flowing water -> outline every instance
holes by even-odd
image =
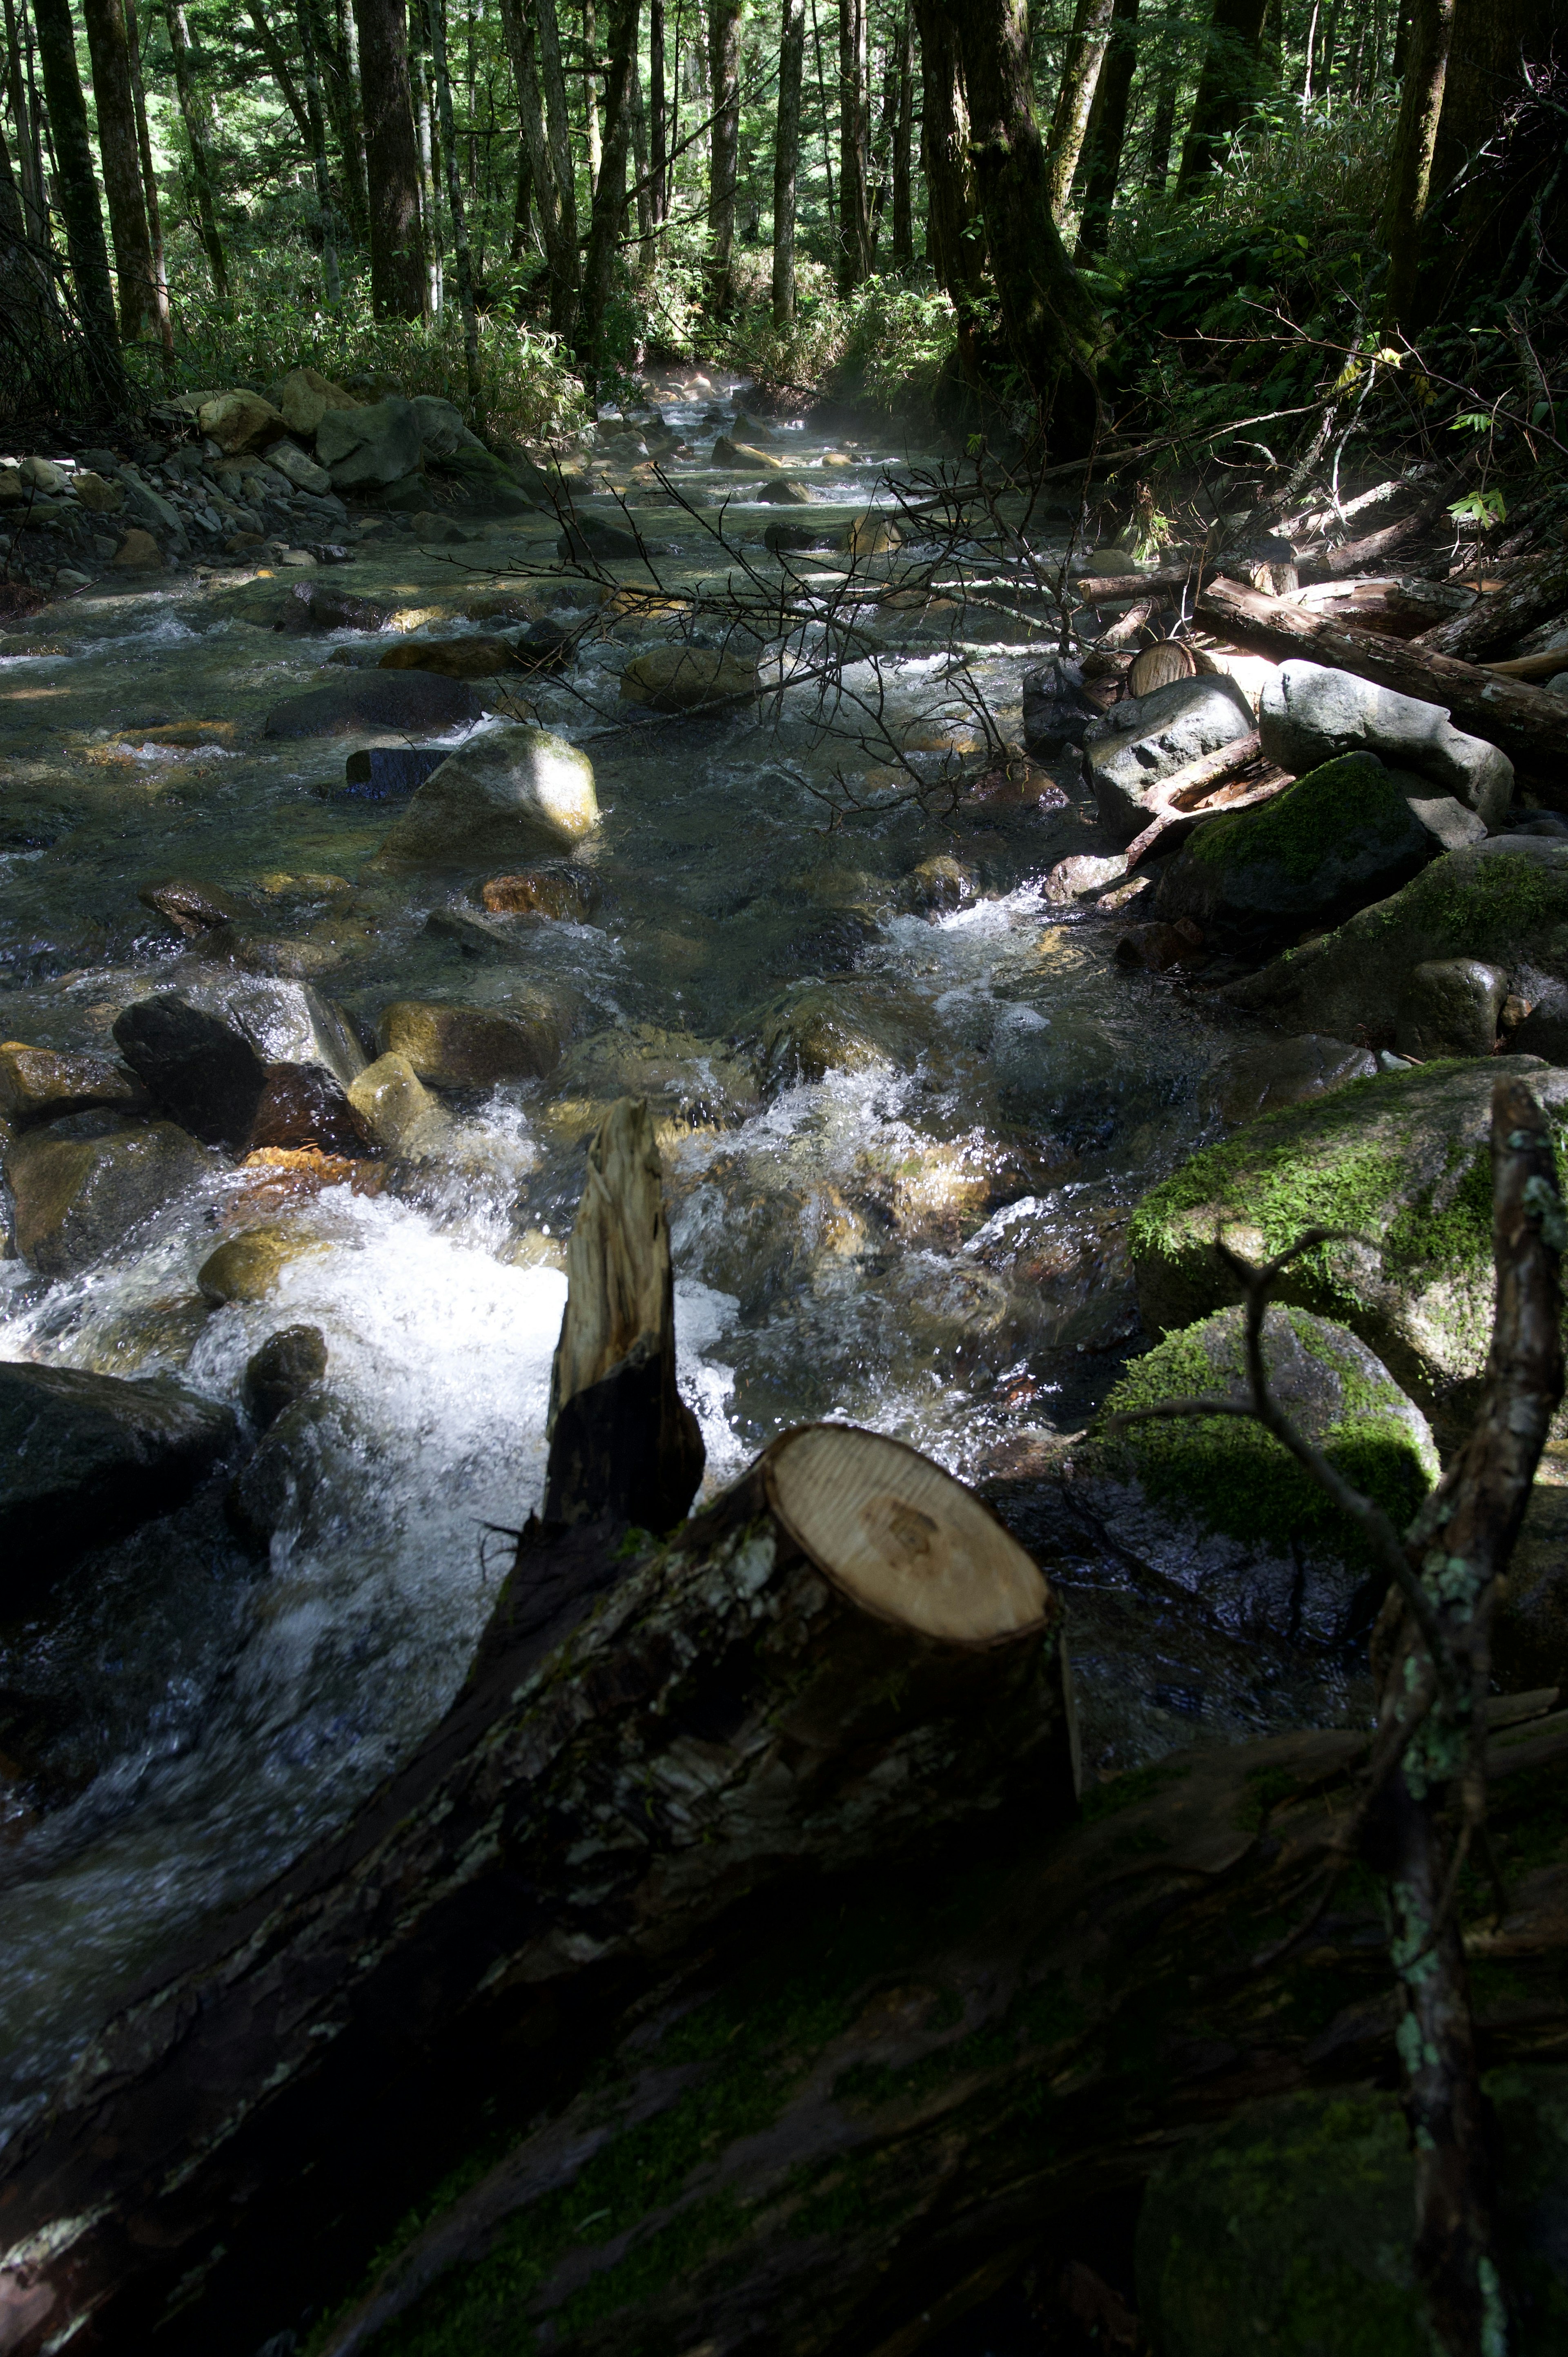
[[[0,1261],[0,1355],[138,1377],[167,1372],[239,1410],[245,1359],[271,1331],[306,1320],[328,1339],[332,1413],[317,1481],[258,1564],[228,1534],[217,1488],[71,1570],[35,1620],[0,1630],[0,1706],[31,1728],[33,1781],[16,1786],[1,1858],[0,2028],[9,2123],[24,2115],[124,1988],[207,1913],[261,1885],[403,1759],[457,1687],[543,1470],[545,1404],[585,1136],[623,1087],[649,1093],[660,1120],[674,1245],[682,1384],[701,1416],[712,1489],[792,1422],[839,1416],[901,1435],[969,1478],[1026,1468],[1035,1437],[1079,1428],[1141,1336],[1120,1236],[1130,1202],[1206,1134],[1202,1076],[1232,1041],[1187,995],[1114,963],[1110,918],[1047,905],[1041,880],[1062,856],[1106,847],[1076,800],[995,797],[933,820],[909,805],[832,830],[814,786],[875,763],[812,730],[807,711],[627,724],[617,673],[659,630],[625,620],[585,640],[570,672],[529,693],[541,719],[591,749],[605,820],[585,857],[602,895],[591,922],[520,926],[515,962],[477,963],[425,925],[433,909],[467,909],[483,869],[390,880],[371,866],[392,810],[342,795],[343,741],[263,741],[260,716],[364,639],[277,635],[271,621],[293,580],[222,573],[81,597],[46,619],[64,651],[0,660],[0,1030],[40,1046],[102,1046],[126,1003],[201,966],[136,899],[146,882],[195,874],[272,905],[276,937],[364,1029],[394,997],[494,1004],[547,986],[574,1038],[554,1078],[455,1100],[440,1156],[376,1193],[296,1194],[222,1167],[86,1274],[48,1284],[18,1260]],[[1090,1760],[1115,1770],[1181,1744],[1339,1717],[1357,1700],[1335,1667],[1229,1641],[1111,1566],[1062,1559]],[[327,582],[390,601],[435,607],[425,635],[452,635],[466,599],[528,582],[568,620],[597,595],[560,580],[551,529],[529,519],[439,554],[383,533]],[[194,1276],[220,1236],[263,1215],[309,1242],[263,1303],[207,1305]],[[961,707],[941,721],[948,657],[910,616],[906,651],[885,663],[889,721],[921,741],[964,741]],[[1026,634],[991,614],[972,663],[1006,735],[1015,737]],[[714,573],[714,547],[677,509],[648,509],[673,586]],[[836,501],[882,503],[900,454],[859,444],[822,486]],[[214,720],[237,724],[222,746],[172,748],[144,732]],[[754,543],[781,515],[739,492],[730,534]],[[675,388],[664,414],[695,440],[703,400]],[[813,460],[823,437],[786,427],[787,456]],[[700,500],[716,479],[677,460]]]

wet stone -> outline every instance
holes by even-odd
[[[317,1134],[254,1135],[259,1120],[275,1133],[294,1121],[325,1122],[334,1105],[348,1119],[347,1091],[367,1060],[346,1019],[306,985],[294,981],[237,976],[139,999],[123,1012],[113,1027],[116,1044],[160,1105],[194,1135],[240,1153],[260,1144],[283,1145],[325,1143]]]
[[[349,1092],[352,1104],[384,1153],[417,1158],[439,1147],[447,1126],[447,1115],[430,1093],[405,1056],[393,1052],[381,1055],[357,1078]]]
[[[318,1255],[325,1248],[319,1241],[295,1226],[263,1224],[243,1231],[225,1240],[209,1255],[198,1272],[197,1285],[205,1299],[218,1306],[262,1301],[273,1291],[285,1270],[295,1261]]]
[[[328,1362],[328,1347],[318,1328],[303,1324],[278,1330],[247,1361],[242,1381],[242,1395],[247,1413],[259,1432],[263,1432],[325,1375]]]
[[[1475,958],[1429,961],[1412,968],[1401,993],[1394,1045],[1398,1053],[1426,1061],[1438,1058],[1490,1056],[1495,1047],[1503,1001],[1508,992],[1508,973],[1504,968]]]
[[[531,1019],[467,1006],[434,1004],[404,1000],[387,1007],[378,1026],[377,1039],[383,1057],[392,1052],[403,1058],[420,1080],[434,1085],[456,1089],[490,1087],[505,1081],[540,1077],[553,1067],[560,1056],[559,1027],[544,1010]]]
[[[530,914],[566,922],[587,923],[599,906],[600,893],[596,879],[586,870],[575,867],[533,867],[490,878],[481,885],[479,898],[483,909],[496,913]]]
[[[366,748],[349,754],[345,764],[344,792],[352,798],[377,801],[413,793],[448,757],[448,748]]]
[[[378,732],[406,736],[444,731],[477,722],[484,716],[484,702],[468,684],[421,671],[387,673],[378,669],[343,678],[285,701],[267,714],[263,732],[268,738],[287,740]]]
[[[253,920],[256,912],[241,899],[216,885],[197,878],[175,878],[141,887],[137,896],[140,903],[163,918],[177,937],[192,941],[204,933],[230,924],[241,925]]]
[[[1355,1079],[1372,1077],[1378,1070],[1377,1060],[1369,1050],[1332,1038],[1306,1034],[1292,1039],[1266,1041],[1236,1049],[1213,1067],[1204,1082],[1203,1101],[1214,1115],[1230,1125],[1244,1123],[1278,1106],[1303,1102]]]
[[[25,1133],[10,1151],[5,1169],[14,1198],[16,1247],[21,1256],[46,1276],[62,1276],[81,1270],[122,1243],[130,1232],[207,1174],[209,1161],[191,1136],[166,1121],[125,1127],[99,1137],[61,1136],[49,1126]]]
[[[19,1125],[33,1121],[47,1121],[93,1108],[106,1108],[130,1114],[149,1109],[150,1099],[136,1076],[113,1058],[89,1053],[62,1053],[14,1041],[0,1045],[0,1117]]]
[[[456,680],[486,679],[514,669],[510,649],[505,640],[491,637],[471,636],[445,640],[407,640],[379,656],[379,668],[391,671],[417,671]]]

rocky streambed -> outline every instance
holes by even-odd
[[[1087,688],[1043,673],[1048,618],[930,588],[918,540],[881,529],[909,460],[686,387],[603,432],[566,534],[531,479],[464,482],[431,431],[403,475],[328,488],[333,541],[166,545],[158,566],[105,565],[0,644],[0,1067],[12,1255],[0,1265],[0,1385],[8,1566],[0,1579],[0,1797],[6,1813],[0,2028],[11,2120],[23,2115],[127,1985],[205,1914],[256,1889],[401,1760],[456,1691],[542,1475],[548,1385],[585,1145],[617,1096],[647,1097],[665,1161],[683,1385],[703,1426],[710,1491],[791,1423],[842,1417],[904,1437],[990,1492],[1064,1586],[1089,1766],[1111,1775],[1184,1746],[1364,1716],[1365,1580],[1250,1455],[1077,1442],[1112,1390],[1239,1379],[1228,1306],[1208,1244],[1217,1218],[1273,1248],[1312,1220],[1361,1232],[1309,1265],[1272,1339],[1286,1395],[1393,1502],[1418,1491],[1475,1388],[1487,1318],[1484,1135],[1495,1049],[1520,1054],[1554,1107],[1568,1007],[1568,829],[1521,802],[1503,756],[1313,666],[1226,661],[1132,698],[1115,665]],[[853,561],[869,649],[843,676],[877,722],[857,733],[734,622],[735,572],[778,573],[780,547],[831,602]],[[1152,791],[1259,728],[1274,794],[1127,865]],[[1509,1674],[1543,1684],[1557,1660],[1549,1578],[1516,1619]],[[314,446],[349,477],[374,437],[352,418]],[[910,764],[962,790],[910,799]],[[1014,749],[994,759],[975,693]]]

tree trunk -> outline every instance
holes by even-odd
[[[438,317],[444,306],[444,244],[441,210],[436,184],[437,135],[435,131],[432,73],[428,66],[427,9],[423,4],[416,7],[409,49],[410,83],[419,175],[420,213],[426,276],[426,308],[431,318]]]
[[[1033,110],[1026,0],[945,0],[958,37],[969,108],[976,183],[1002,316],[1014,359],[1036,404],[1042,423],[1053,426],[1059,454],[1090,449],[1097,434],[1099,411],[1094,369],[1103,329],[1091,300],[1065,253],[1051,210],[1047,164]]]
[[[98,133],[119,290],[121,329],[124,341],[135,341],[149,316],[156,314],[155,278],[147,221],[123,0],[83,0]]]
[[[1090,260],[1103,253],[1109,240],[1112,210],[1120,178],[1132,87],[1137,61],[1138,0],[1114,0],[1112,29],[1086,142],[1088,169],[1076,260]]]
[[[919,32],[922,70],[921,156],[927,195],[926,257],[955,308],[959,368],[966,385],[978,383],[984,255],[957,33],[941,0],[913,0]]]
[[[631,79],[628,103],[639,246],[637,279],[645,286],[651,283],[657,264],[657,242],[654,235],[655,221],[651,191],[652,179],[647,108],[638,59],[634,50],[631,62]]]
[[[650,0],[650,72],[649,121],[650,188],[650,192],[651,221],[656,227],[666,220],[668,209],[668,148],[664,0]]]
[[[1196,608],[1198,620],[1220,634],[1283,661],[1298,656],[1348,671],[1402,694],[1447,708],[1455,726],[1498,746],[1549,807],[1568,809],[1568,780],[1562,759],[1563,729],[1561,703],[1540,689],[1521,684],[1413,644],[1342,627],[1334,620],[1219,578],[1199,591]]]
[[[892,260],[895,270],[910,270],[914,261],[912,183],[915,41],[912,0],[907,0],[898,28],[898,89],[892,157]]]
[[[230,292],[226,255],[217,219],[208,140],[209,127],[207,108],[196,80],[196,64],[182,0],[166,0],[166,16],[169,31],[177,87],[190,158],[198,219],[219,305],[227,306]]]
[[[560,231],[558,259],[552,262],[551,326],[557,335],[568,340],[574,332],[581,279],[575,167],[572,154],[571,126],[555,0],[531,0],[536,19],[539,69],[559,208]]]
[[[540,81],[538,45],[533,23],[524,12],[524,0],[502,0],[502,21],[511,58],[518,93],[521,131],[529,159],[551,284],[551,326],[560,336],[569,332],[575,317],[578,280],[575,207],[569,211],[557,169],[557,152],[550,135]]]
[[[1432,182],[1440,196],[1461,183],[1453,203],[1445,206],[1439,235],[1429,241],[1434,278],[1423,317],[1434,317],[1444,308],[1448,290],[1472,280],[1506,297],[1512,296],[1543,242],[1554,242],[1530,213],[1550,183],[1562,187],[1563,120],[1543,99],[1561,67],[1566,25],[1560,0],[1455,0],[1449,53],[1433,161]],[[1532,134],[1516,124],[1520,113],[1537,126]],[[1474,168],[1488,145],[1493,161]]]
[[[579,1299],[576,1313],[569,1303],[552,1380],[552,1420],[575,1426],[582,1405],[575,1394],[603,1377],[603,1390],[622,1404],[650,1381],[662,1380],[662,1365],[647,1320],[634,1331],[618,1319],[651,1305],[632,1274],[645,1270],[636,1244],[610,1237],[607,1195],[631,1186],[629,1165],[644,1146],[652,1168],[642,1176],[653,1197],[639,1206],[651,1231],[638,1242],[651,1247],[654,1233],[662,1246],[666,1284],[670,1283],[657,1152],[649,1128],[645,1139],[627,1135],[627,1099],[609,1116],[590,1151],[588,1187],[569,1248],[568,1268]],[[627,212],[626,169],[630,136],[640,0],[611,0],[604,134],[585,269],[578,351],[590,397],[596,399],[604,367],[604,324]],[[593,1441],[583,1437],[575,1511],[546,1493],[546,1515],[560,1519],[586,1519],[596,1487],[607,1498],[638,1484],[634,1448],[625,1424],[607,1458],[596,1460]],[[680,1502],[658,1523],[628,1512],[628,1518],[661,1530],[685,1512],[700,1474],[699,1468]],[[674,1392],[671,1306],[666,1408],[686,1415]],[[596,1323],[591,1319],[584,1303],[591,1267],[598,1283]],[[637,1409],[621,1406],[620,1413],[635,1417]]]
[[[34,404],[27,395],[28,382],[45,380],[52,373],[59,357],[59,323],[50,302],[48,283],[38,268],[39,257],[29,236],[21,184],[12,164],[0,117],[0,366],[17,414],[26,415]]]
[[[1257,93],[1259,55],[1266,0],[1214,0],[1199,81],[1178,173],[1176,196],[1188,199],[1221,160],[1231,137]]]
[[[309,152],[313,169],[321,235],[324,302],[328,310],[337,309],[342,296],[321,83],[307,5],[300,5],[297,20],[302,49],[301,64],[305,88]]]
[[[168,293],[166,260],[159,196],[151,145],[141,63],[136,0],[125,0],[127,43],[141,169],[145,197],[152,266],[155,317],[166,370],[173,366],[174,339]]]
[[[1156,198],[1164,196],[1169,175],[1180,71],[1179,19],[1173,9],[1167,8],[1162,24],[1159,65],[1144,176],[1145,184]]]
[[[339,133],[347,207],[351,234],[357,247],[367,247],[369,236],[369,207],[357,25],[349,0],[336,0],[338,47],[343,67]]]
[[[727,318],[733,306],[732,259],[734,242],[739,139],[739,55],[741,0],[709,0],[709,57],[712,113],[711,166],[707,218],[708,251],[705,266],[708,311],[714,319]]]
[[[1058,226],[1067,212],[1111,32],[1114,0],[1079,0],[1048,137],[1047,189],[1051,217]]]
[[[1455,0],[1413,0],[1409,45],[1380,236],[1389,259],[1385,303],[1385,320],[1390,327],[1412,325],[1423,230],[1431,192],[1433,167],[1454,27]]]
[[[1539,622],[1568,610],[1568,554],[1558,549],[1531,561],[1507,586],[1483,596],[1470,608],[1423,633],[1417,642],[1423,650],[1475,663],[1512,652],[1521,636]]]
[[[782,0],[782,9],[773,187],[772,316],[775,328],[785,330],[794,320],[796,298],[795,252],[796,197],[799,163],[801,91],[804,53],[804,0]]]
[[[7,53],[7,87],[12,107],[17,150],[15,164],[27,240],[36,250],[40,283],[48,282],[48,212],[40,158],[36,110],[32,105],[23,67],[23,45],[16,19],[16,0],[5,0],[4,15]]]
[[[509,261],[515,265],[521,262],[527,251],[531,237],[533,186],[532,170],[527,144],[520,139],[511,233],[509,244]]]
[[[866,0],[839,0],[839,67],[840,149],[837,278],[840,295],[848,295],[870,272],[870,232],[867,177],[868,155],[868,103],[866,89]]]
[[[289,62],[288,56],[261,0],[246,0],[246,10],[272,76],[293,117],[306,156],[314,160],[318,144],[317,129],[313,129],[310,111]]]
[[[602,161],[602,136],[598,99],[597,46],[595,0],[583,0],[584,31],[584,111],[590,206],[596,189]]]
[[[93,170],[85,102],[76,64],[75,36],[68,0],[34,0],[33,16],[55,156],[57,200],[63,221],[86,359],[100,404],[114,410],[124,406],[127,392],[119,349],[108,255]]]
[[[359,34],[371,206],[371,302],[377,317],[413,319],[424,314],[428,298],[419,200],[419,171],[409,78],[404,0],[353,0]]]
[[[427,0],[449,217],[451,222],[456,282],[464,339],[465,369],[469,425],[477,434],[483,431],[484,413],[472,264],[454,120],[447,48],[446,0]]]

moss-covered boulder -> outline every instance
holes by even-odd
[[[1096,1523],[1122,1555],[1145,1566],[1155,1584],[1191,1594],[1230,1632],[1325,1644],[1338,1643],[1369,1620],[1384,1584],[1363,1537],[1274,1437],[1249,1417],[1155,1418],[1112,1431],[1104,1421],[1073,1452],[1064,1487],[1075,1517]],[[1369,1350],[1346,1329],[1299,1309],[1273,1308],[1264,1321],[1264,1354],[1273,1393],[1297,1426],[1355,1485],[1376,1499],[1400,1528],[1408,1523],[1439,1469],[1427,1421]],[[1165,1340],[1127,1372],[1106,1403],[1105,1416],[1195,1396],[1248,1398],[1242,1310],[1229,1308]]]
[[[1341,1320],[1367,1343],[1443,1428],[1472,1412],[1489,1345],[1493,1299],[1489,1133],[1492,1084],[1505,1074],[1526,1080],[1559,1128],[1568,1120],[1568,1071],[1527,1057],[1492,1058],[1428,1064],[1350,1082],[1328,1094],[1267,1114],[1194,1157],[1134,1206],[1128,1232],[1141,1311],[1156,1334],[1180,1329],[1240,1296],[1213,1249],[1216,1233],[1253,1261],[1282,1250],[1313,1224],[1349,1231],[1353,1240],[1323,1244],[1294,1265],[1277,1297]]]
[[[1153,904],[1156,919],[1191,918],[1216,942],[1240,950],[1266,948],[1313,925],[1331,924],[1402,885],[1426,864],[1434,841],[1412,808],[1407,795],[1416,782],[1391,770],[1372,754],[1357,753],[1323,764],[1265,803],[1204,822],[1165,868]]]
[[[1359,1030],[1391,1043],[1402,989],[1413,967],[1437,959],[1471,958],[1501,965],[1531,1001],[1548,982],[1568,982],[1568,841],[1504,834],[1441,856],[1391,897],[1362,909],[1325,939],[1285,952],[1257,974],[1229,986],[1222,996],[1291,1028],[1307,1028],[1353,1039]]]
[[[1139,2219],[1136,2257],[1139,2315],[1163,2357],[1426,2357],[1434,2349],[1413,2270],[1414,2198],[1408,2134],[1396,2095],[1361,2091],[1300,2093],[1256,2106],[1185,2142],[1151,2181]],[[1520,2357],[1549,2357],[1568,2338],[1568,2245],[1562,2235],[1563,2184],[1568,2170],[1568,2070],[1541,2064],[1492,2072],[1487,2082],[1499,2127],[1499,2232]]]

